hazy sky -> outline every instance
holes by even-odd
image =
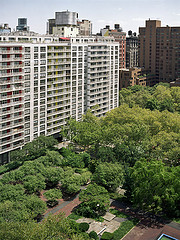
[[[47,19],[55,17],[55,12],[68,10],[78,12],[80,20],[85,19],[91,20],[93,24],[93,33],[99,32],[101,28],[105,28],[105,25],[110,25],[112,29],[115,23],[119,23],[125,32],[129,30],[138,32],[139,26],[145,26],[145,20],[149,19],[157,19],[162,21],[162,26],[180,26],[180,0],[111,0],[0,0],[0,23],[8,23],[13,30],[17,24],[17,19],[20,17],[24,17],[28,19],[28,25],[30,26],[30,30],[41,33],[46,33],[46,25]]]

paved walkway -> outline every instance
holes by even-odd
[[[61,212],[64,212],[66,217],[70,215],[74,207],[78,206],[81,203],[79,199],[79,194],[74,197],[73,197],[68,200],[59,199],[58,201],[58,205],[52,208],[50,208],[45,212],[43,216],[44,218],[48,217],[49,214],[55,214],[55,215]],[[40,198],[44,201],[46,201],[47,200],[43,194],[45,192],[43,191],[42,190]]]
[[[125,240],[153,240],[157,239],[157,237],[163,233],[171,236],[180,240],[180,224],[171,223],[167,222],[161,218],[160,218],[153,216],[142,214],[138,213],[140,212],[135,211],[128,206],[117,201],[113,201],[111,205],[111,207],[112,207],[132,217],[136,217],[140,222],[122,239]]]

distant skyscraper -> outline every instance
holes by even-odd
[[[55,15],[55,19],[49,19],[47,25],[47,33],[50,34],[55,34],[59,35],[63,37],[76,37],[79,33],[79,29],[77,25],[77,23],[78,13],[75,12],[71,12],[67,10],[68,11],[56,12]]]
[[[16,26],[16,30],[19,31],[29,31],[29,26],[27,26],[27,18],[18,18],[18,26]]]
[[[138,67],[138,36],[137,38],[136,33],[132,33],[132,31],[128,31],[128,37],[126,37],[126,67],[129,68]]]
[[[119,24],[115,24],[114,27],[116,29],[110,29],[110,26],[107,25],[104,29],[101,29],[101,35],[104,36],[113,36],[116,42],[119,42],[119,68],[126,68],[126,33],[121,31],[123,30],[122,29]]]
[[[79,29],[79,35],[84,36],[91,36],[92,34],[92,25],[91,21],[87,20],[81,20],[83,21],[78,21],[78,24],[77,22]]]
[[[146,21],[146,27],[139,27],[139,66],[145,69],[151,76],[151,82],[148,84],[152,85],[158,82],[170,82],[180,78],[180,27],[172,27],[168,26],[164,27],[161,27],[161,21],[157,20],[150,20],[150,19]]]

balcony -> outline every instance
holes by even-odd
[[[21,64],[12,64],[12,63],[9,65],[2,65],[1,64],[0,69],[10,69],[17,68],[21,68],[25,65]]]

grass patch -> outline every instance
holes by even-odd
[[[99,222],[103,222],[104,220],[105,219],[101,216],[100,216],[96,218],[92,218],[96,221]]]
[[[74,213],[72,213],[67,217],[74,220],[78,220],[79,219],[83,217]]]
[[[128,218],[129,216],[128,215],[121,212],[115,209],[110,209],[109,212],[115,215],[117,216],[115,217],[124,218]]]
[[[74,213],[72,213],[67,217],[73,220],[77,220],[81,218],[83,218],[83,216],[78,215],[73,212]],[[96,221],[101,222],[105,221],[104,220],[104,218],[100,216],[96,218],[92,218]]]
[[[173,221],[180,224],[180,218],[174,218]]]
[[[120,226],[113,234],[113,240],[119,240],[123,238],[138,222],[138,220],[136,219],[132,219],[134,220],[128,220],[124,222],[122,222]]]

